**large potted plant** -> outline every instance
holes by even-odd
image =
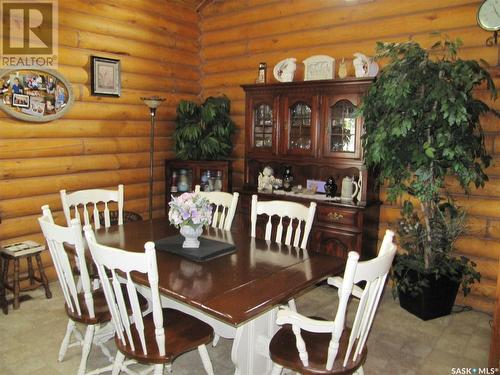
[[[230,100],[225,96],[219,97],[209,97],[201,105],[191,101],[181,100],[177,108],[176,127],[174,134],[177,158],[184,160],[221,160],[229,156],[232,150],[232,144],[231,137],[234,133],[235,125],[229,115],[230,111]]]
[[[397,256],[393,273],[396,289],[403,307],[412,310],[412,306],[403,302],[419,299],[413,312],[424,319],[430,319],[450,312],[456,296],[456,287],[450,306],[433,312],[431,300],[443,300],[440,296],[426,295],[444,288],[435,283],[451,281],[462,282],[464,294],[468,292],[470,283],[479,280],[479,274],[474,270],[474,266],[467,258],[455,256],[453,249],[456,238],[463,232],[465,215],[451,203],[442,204],[445,193],[445,178],[456,179],[466,193],[472,184],[480,188],[488,179],[484,169],[490,164],[490,157],[485,150],[483,133],[480,123],[480,116],[491,110],[488,105],[473,96],[473,88],[485,83],[492,97],[496,99],[496,89],[488,71],[475,61],[457,59],[457,53],[461,41],[438,41],[429,51],[414,42],[396,43],[377,43],[376,59],[388,59],[387,63],[365,97],[361,110],[364,120],[364,134],[362,139],[366,165],[378,169],[380,182],[385,182],[389,201],[393,202],[403,197],[403,217],[399,224],[400,244],[403,252]]]

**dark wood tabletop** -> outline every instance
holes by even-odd
[[[160,293],[195,307],[216,318],[233,325],[238,325],[281,303],[285,303],[291,297],[331,275],[340,274],[345,266],[345,260],[338,258],[306,251],[283,245],[279,245],[250,237],[250,230],[237,232],[227,232],[211,228],[205,230],[202,236],[235,244],[237,252],[204,262],[194,262],[168,252],[157,250],[157,257]],[[100,229],[96,231],[97,241],[102,244],[137,252],[144,252],[144,243],[178,234],[178,230],[170,225],[167,218],[159,218]],[[146,275],[134,274],[134,279],[141,284],[148,285]]]

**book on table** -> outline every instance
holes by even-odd
[[[40,244],[34,241],[29,240],[10,244],[0,247],[0,251],[5,253],[11,256],[16,257],[41,251],[45,249],[45,245]]]

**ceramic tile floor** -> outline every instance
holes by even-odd
[[[464,312],[426,322],[420,320],[400,308],[398,303],[393,300],[390,291],[386,291],[375,320],[368,344],[368,357],[364,369],[366,374],[407,374],[452,375],[452,368],[481,368],[487,366],[490,335],[490,316],[474,311]],[[8,316],[0,313],[0,375],[57,374],[75,374],[78,367],[80,356],[79,348],[70,348],[63,363],[57,361],[59,346],[65,331],[67,319],[63,309],[63,299],[58,283],[52,283],[51,287],[54,297],[50,300],[45,299],[41,289],[30,293],[34,298],[21,304],[21,309],[14,311],[10,308]],[[306,314],[331,318],[334,311],[336,293],[325,284],[312,290],[297,299],[298,310]],[[218,346],[209,350],[215,374],[226,375],[235,372],[230,360],[231,340],[221,340]],[[195,350],[180,357],[173,363],[173,374],[178,375],[188,375],[205,374],[198,354]],[[87,371],[106,365],[107,361],[99,349],[94,347],[89,357]],[[352,304],[349,311],[353,312],[356,306]],[[113,345],[111,341],[108,345],[113,352]]]

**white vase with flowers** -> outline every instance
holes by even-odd
[[[172,196],[172,200],[169,203],[169,220],[171,224],[180,229],[180,233],[185,239],[183,243],[183,248],[199,248],[200,242],[198,238],[203,233],[203,226],[207,225],[211,222],[212,214],[212,210],[209,201],[205,198],[195,193],[185,193],[177,197]]]

